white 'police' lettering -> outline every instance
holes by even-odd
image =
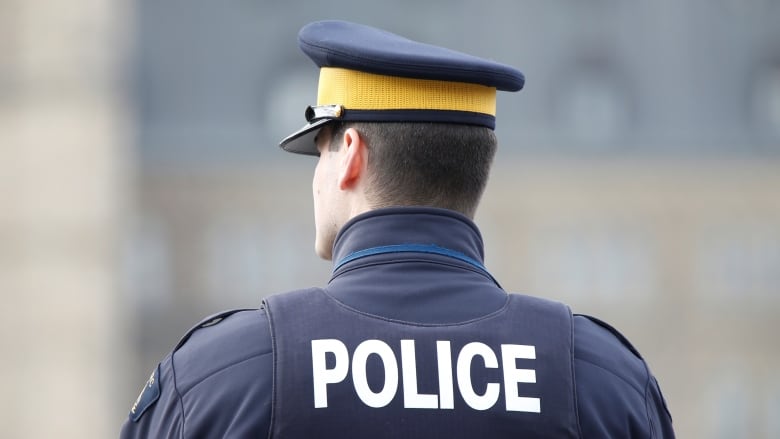
[[[345,379],[349,371],[349,360],[347,348],[341,341],[333,339],[324,339],[322,340],[312,340],[312,357],[314,376],[314,399],[316,408],[327,407],[327,384],[340,382]],[[327,351],[333,353],[336,359],[334,369],[326,369],[326,355]]]
[[[508,411],[534,412],[539,414],[540,410],[540,398],[524,397],[519,396],[518,391],[518,383],[536,383],[536,374],[534,369],[517,369],[515,365],[515,360],[519,358],[528,359],[535,359],[535,346],[504,344],[501,347],[502,354],[506,405]]]
[[[440,398],[439,408],[444,409],[454,409],[454,394],[453,377],[451,359],[452,359],[450,341],[437,341],[437,356]]]
[[[471,407],[477,410],[486,410],[492,407],[497,402],[499,395],[499,385],[496,383],[488,383],[484,395],[478,395],[473,389],[471,381],[471,364],[475,356],[482,356],[486,368],[498,368],[498,363],[497,358],[489,346],[481,343],[474,342],[466,345],[462,348],[457,360],[457,373],[458,387],[462,396],[467,404]]]
[[[404,403],[404,408],[438,408],[438,396],[434,394],[419,394],[417,386],[416,361],[414,340],[401,340],[401,354],[403,381]]]
[[[518,383],[536,383],[535,369],[517,369],[516,359],[536,359],[535,347],[530,345],[502,344],[500,367],[497,355],[488,345],[476,341],[465,345],[457,355],[455,373],[458,391],[468,406],[476,410],[488,410],[498,402],[502,386],[498,383],[488,383],[485,392],[480,395],[473,388],[471,378],[471,367],[476,357],[480,357],[485,368],[502,369],[505,406],[507,411],[541,413],[540,398],[520,396]],[[398,390],[399,378],[398,362],[391,347],[382,340],[365,340],[358,345],[352,355],[351,368],[353,385],[360,400],[369,407],[380,408],[388,405],[395,397]],[[422,394],[418,392],[415,347],[415,340],[400,340],[403,402],[405,408],[436,409],[454,409],[454,384],[453,375],[452,351],[450,341],[436,341],[436,347],[439,394]],[[349,352],[344,343],[336,339],[312,340],[312,366],[315,408],[328,408],[328,385],[335,385],[345,380],[350,370]],[[368,384],[367,371],[367,361],[370,355],[378,356],[382,364],[385,380],[381,390],[374,392]],[[326,357],[329,352],[334,356],[335,362],[332,368],[327,368]]]
[[[362,401],[367,405],[371,407],[378,408],[383,407],[390,403],[394,397],[398,386],[398,367],[396,359],[390,347],[385,343],[379,340],[366,340],[359,345],[355,350],[352,363],[352,374],[355,390]],[[383,389],[378,393],[374,393],[368,385],[367,376],[367,360],[370,354],[375,354],[379,356],[383,364],[384,368],[385,381]]]

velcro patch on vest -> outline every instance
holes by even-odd
[[[153,371],[130,410],[130,419],[134,422],[138,422],[146,411],[159,399],[160,393],[160,388],[159,377],[160,367],[158,363],[157,368]]]

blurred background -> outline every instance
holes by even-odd
[[[0,0],[0,378],[0,430],[6,438],[49,437],[88,438],[114,437],[151,370],[187,330],[207,314],[231,307],[256,307],[267,294],[328,282],[330,265],[314,256],[310,181],[315,159],[281,153],[277,140],[304,124],[303,109],[316,98],[316,67],[297,49],[296,32],[309,21],[334,17],[378,26],[411,38],[491,58],[519,67],[527,76],[526,90],[499,96],[497,128],[500,144],[495,170],[478,217],[486,241],[487,265],[507,289],[557,299],[614,324],[640,349],[660,381],[680,438],[779,438],[780,427],[780,175],[780,2],[776,0],[657,0],[649,3],[606,0],[510,0],[483,2],[461,0],[296,2],[251,0],[94,1]]]

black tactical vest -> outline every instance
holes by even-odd
[[[576,438],[578,434],[572,356],[572,327],[570,310],[563,304],[511,293],[505,306],[496,312],[471,321],[444,325],[430,325],[389,320],[352,309],[337,301],[320,289],[309,289],[268,297],[265,303],[271,325],[274,361],[273,405],[270,437],[288,439],[329,438]]]

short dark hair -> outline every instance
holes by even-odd
[[[498,144],[494,132],[487,127],[447,123],[403,122],[342,122],[334,124],[331,131],[332,139],[331,145],[337,148],[340,143],[338,139],[349,126],[355,128],[367,143],[369,151],[368,168],[370,172],[369,189],[369,200],[375,208],[394,206],[428,206],[452,209],[473,218],[478,204],[487,182],[490,169]]]

